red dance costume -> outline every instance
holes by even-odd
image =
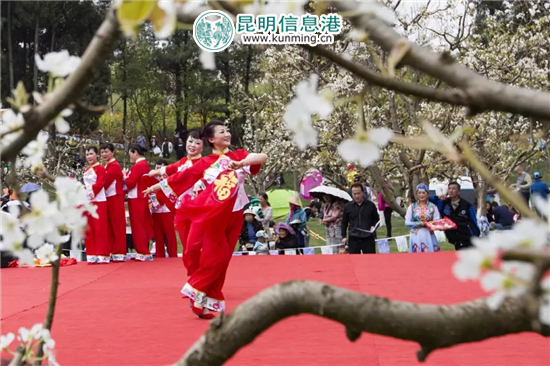
[[[128,190],[128,202],[133,243],[136,253],[135,259],[139,261],[152,261],[153,258],[149,250],[149,242],[154,235],[152,219],[148,203],[148,198],[143,195],[143,191],[147,189],[148,183],[148,177],[149,167],[145,158],[139,158],[132,167],[129,174],[125,179],[125,183]]]
[[[254,175],[259,173],[260,165],[248,166],[236,171],[228,171],[227,167],[231,161],[242,161],[248,154],[245,149],[232,152],[227,150],[223,153],[210,155],[201,159],[195,164],[180,175],[177,174],[161,182],[163,191],[176,197],[194,186],[199,179],[206,189],[194,199],[184,201],[178,211],[178,216],[175,220],[190,220],[192,224],[188,238],[188,243],[197,240],[195,236],[200,236],[203,242],[198,268],[193,272],[181,292],[205,308],[214,311],[225,311],[225,301],[222,291],[228,266],[242,228],[243,208],[249,201],[244,188],[244,181],[246,173]]]
[[[87,260],[88,264],[93,264],[97,263],[106,264],[110,262],[110,247],[108,239],[107,201],[104,188],[106,175],[105,168],[97,162],[94,166],[87,167],[83,175],[83,179],[89,200],[96,206],[98,218],[94,218],[88,214],[88,223],[85,240],[86,252]]]
[[[182,247],[182,259],[189,277],[195,271],[198,266],[200,258],[200,254],[202,246],[202,237],[198,237],[199,239],[192,242],[188,242],[189,232],[191,224],[190,220],[184,220],[178,214],[179,210],[177,210],[185,200],[192,199],[193,193],[193,188],[191,188],[178,196],[173,193],[170,189],[163,189],[164,196],[167,197],[172,206],[168,205],[172,211],[176,213],[175,222],[177,222],[176,229],[178,233]],[[178,180],[182,176],[184,171],[192,166],[200,160],[200,156],[196,159],[189,159],[186,156],[177,162],[160,169],[162,180],[174,176],[170,181]],[[161,183],[161,188],[164,186]]]
[[[152,214],[154,234],[156,249],[156,257],[164,258],[166,254],[165,247],[165,237],[169,256],[170,257],[177,257],[177,241],[174,226],[174,212],[169,209],[168,207],[170,203],[162,192],[152,193],[149,198]],[[155,177],[156,178],[150,178],[149,186],[159,183],[160,179]]]
[[[106,174],[105,183],[105,192],[107,199],[108,219],[109,233],[108,237],[110,242],[111,254],[111,260],[115,262],[121,262],[125,261],[127,252],[126,237],[126,225],[123,184],[123,172],[117,160],[113,159],[105,165]]]

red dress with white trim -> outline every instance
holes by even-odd
[[[225,311],[225,302],[222,290],[224,284],[226,272],[241,231],[243,216],[243,208],[249,201],[244,188],[244,182],[246,174],[256,175],[260,169],[260,165],[248,166],[235,171],[228,171],[227,167],[231,161],[241,161],[249,154],[246,150],[227,151],[217,154],[215,153],[201,159],[177,179],[173,176],[161,182],[163,191],[177,195],[193,187],[199,179],[205,189],[194,199],[183,202],[178,210],[176,224],[180,220],[188,220],[192,222],[188,239],[188,245],[194,241],[203,241],[197,268],[182,289],[182,293],[209,310],[216,311]]]
[[[128,190],[128,202],[133,243],[136,252],[135,260],[142,261],[152,261],[153,258],[149,250],[149,241],[154,237],[152,219],[151,214],[149,209],[148,198],[143,195],[143,191],[147,189],[148,185],[148,177],[149,167],[145,158],[139,158],[132,167],[129,174],[125,178],[125,183]]]
[[[123,173],[120,164],[114,158],[105,165],[106,174],[105,185],[105,193],[107,198],[108,218],[109,235],[108,235],[111,251],[111,260],[117,262],[125,261],[127,252],[126,235],[126,223],[123,184]]]
[[[108,239],[107,201],[104,188],[105,182],[105,168],[97,162],[92,166],[86,167],[83,177],[84,184],[88,195],[88,199],[96,206],[98,218],[87,215],[88,225],[85,238],[86,254],[88,264],[102,263],[103,264],[109,263],[110,259],[110,243]]]

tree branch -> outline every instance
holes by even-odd
[[[313,47],[306,45],[301,46],[311,52],[322,56],[334,62],[360,77],[366,81],[372,84],[407,95],[411,95],[430,100],[454,105],[469,106],[470,104],[463,92],[458,89],[450,89],[444,90],[401,81],[395,78],[384,77],[382,74],[362,66],[352,61],[347,60],[324,47],[320,46]]]
[[[550,120],[550,93],[515,87],[489,80],[463,66],[412,42],[409,42],[410,49],[400,63],[424,72],[443,81],[452,87],[461,89],[454,92],[460,101],[470,106],[470,114],[474,114],[489,110],[508,112],[546,120]],[[382,21],[367,14],[360,16],[348,18],[354,26],[365,31],[374,42],[386,52],[390,52],[398,43],[404,41],[400,35]],[[342,12],[351,12],[357,10],[358,3],[352,2],[332,1],[330,4]],[[441,95],[436,96],[440,98],[431,98],[426,95],[416,95],[436,101],[442,101]],[[401,92],[396,85],[387,84],[385,87]]]
[[[92,77],[99,69],[104,62],[110,55],[116,40],[120,34],[118,21],[116,18],[115,11],[111,9],[89,45],[81,59],[80,65],[76,71],[68,77],[66,81],[57,89],[52,94],[44,103],[34,107],[26,106],[22,110],[25,121],[24,131],[21,135],[2,151],[3,159],[8,160],[15,158],[20,151],[30,142],[35,139],[39,132],[65,108],[71,103],[75,103],[77,98],[88,84]]]
[[[448,306],[422,305],[398,301],[367,295],[317,282],[305,281],[292,281],[276,285],[263,291],[240,305],[230,314],[221,316],[212,321],[210,329],[193,345],[176,365],[181,366],[208,366],[221,365],[235,354],[239,349],[248,344],[274,324],[286,318],[306,313],[320,316],[343,324],[346,328],[346,335],[352,341],[358,339],[362,331],[417,342],[422,346],[417,358],[422,361],[434,350],[505,335],[531,331],[531,320],[525,298],[507,298],[497,312],[491,310],[483,299]],[[544,325],[538,333],[546,336],[550,336],[550,327]]]

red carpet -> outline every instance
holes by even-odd
[[[53,329],[58,361],[63,365],[165,365],[177,361],[208,327],[208,322],[197,318],[189,312],[188,303],[178,294],[185,280],[181,259],[157,259],[151,263],[129,263],[98,266],[77,265],[61,268],[60,294]],[[427,303],[448,304],[473,299],[484,295],[477,284],[462,284],[453,277],[451,269],[455,253],[399,254],[364,256],[343,255],[234,257],[227,277],[225,292],[230,310],[259,291],[276,283],[294,279],[306,279],[320,281],[366,293],[384,296],[394,299]],[[303,315],[277,324],[236,355],[228,364],[237,365],[416,365],[417,344],[364,333],[355,344],[347,340],[343,326],[334,322],[308,315]],[[550,365],[550,345],[548,339],[532,334],[520,334],[434,352],[424,364],[431,365]],[[2,295],[2,334],[43,321],[47,306],[51,268],[1,269]]]

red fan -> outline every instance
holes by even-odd
[[[426,223],[426,227],[430,229],[432,231],[442,231],[456,229],[457,225],[452,220],[447,217],[444,218],[439,220],[431,221]]]

